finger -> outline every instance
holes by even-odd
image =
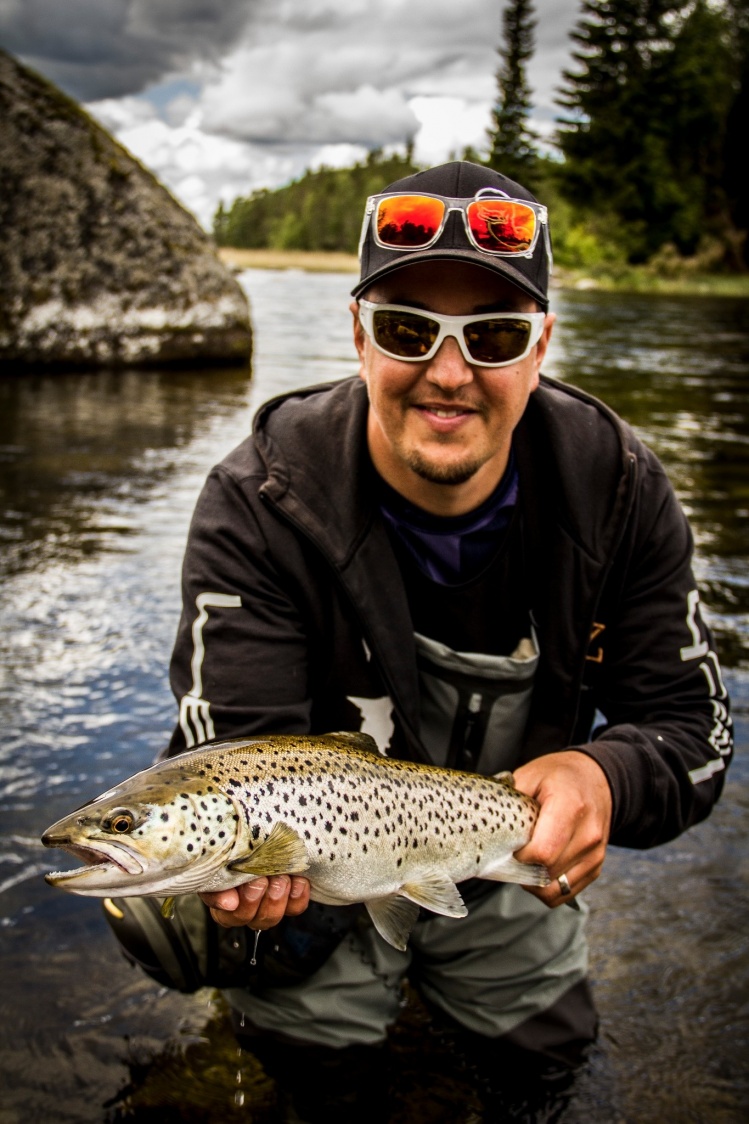
[[[200,893],[199,896],[204,903],[210,908],[214,908],[230,912],[235,911],[239,904],[239,894],[234,888],[215,892],[208,892]]]
[[[261,899],[253,918],[249,923],[253,929],[263,929],[270,928],[278,924],[286,913],[291,886],[291,878],[287,875],[280,875],[269,878],[267,891]]]
[[[224,927],[232,927],[250,924],[254,919],[260,903],[268,888],[268,880],[264,878],[259,878],[248,883],[244,883],[230,891],[222,891],[212,894],[201,895],[209,906],[212,917],[220,925]],[[232,898],[228,909],[225,903],[225,895],[235,895],[236,905],[231,907]],[[219,899],[217,902],[207,899]]]
[[[306,910],[309,904],[310,898],[310,884],[307,878],[293,876],[291,879],[291,885],[286,912],[286,916],[297,916]]]
[[[564,893],[558,877],[554,877],[547,887],[524,887],[532,893],[552,909],[573,901],[577,895],[599,877],[604,863],[600,862],[577,864],[565,872],[570,892]]]

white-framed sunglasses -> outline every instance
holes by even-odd
[[[360,298],[359,315],[361,324],[376,349],[388,357],[407,362],[424,362],[433,358],[446,336],[455,338],[468,365],[484,367],[504,367],[523,360],[541,337],[546,319],[545,312],[508,312],[455,316],[421,311],[408,306],[375,303]]]

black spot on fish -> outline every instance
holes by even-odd
[[[193,852],[194,848],[192,843],[188,843],[186,848],[188,852]]]

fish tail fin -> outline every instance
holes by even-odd
[[[549,885],[550,877],[546,867],[541,864],[531,863],[522,863],[513,856],[509,856],[489,866],[481,871],[477,876],[486,879],[516,883],[521,885],[542,886]]]

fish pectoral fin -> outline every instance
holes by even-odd
[[[399,891],[401,895],[411,901],[435,913],[450,917],[464,917],[469,912],[454,882],[448,878],[437,874],[420,877],[418,882],[404,884]]]
[[[550,879],[547,869],[541,864],[522,863],[512,855],[482,869],[477,876],[484,879],[511,882],[523,885],[544,886],[549,885]]]
[[[306,848],[302,839],[294,829],[283,823],[276,823],[267,838],[249,853],[229,863],[227,869],[257,877],[287,874],[301,874],[309,868],[309,861]]]
[[[161,905],[160,910],[162,917],[167,920],[171,920],[174,916],[175,912],[175,896],[171,896],[164,899]]]
[[[368,900],[364,903],[375,927],[382,937],[391,945],[401,951],[405,951],[409,936],[418,916],[418,905],[408,900],[397,893],[386,897]]]

